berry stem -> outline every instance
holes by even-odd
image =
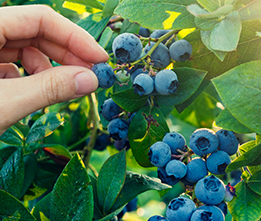
[[[98,112],[96,105],[95,106],[96,101],[95,94],[93,93],[89,95],[88,96],[89,103],[90,105],[89,116],[91,117],[91,121],[93,125],[92,131],[88,145],[84,148],[84,156],[83,161],[86,167],[87,168],[88,168],[91,156],[91,153],[95,144],[96,139],[97,139],[99,127]]]

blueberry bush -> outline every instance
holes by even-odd
[[[60,221],[151,220],[183,221],[216,220],[257,221],[261,219],[261,53],[261,0],[255,0],[159,0],[70,0],[66,1],[54,0],[0,0],[1,7],[16,5],[39,4],[48,5],[90,33],[110,55],[108,63],[95,64],[92,69],[99,79],[99,88],[91,95],[47,107],[32,114],[9,128],[0,138],[0,220],[17,220]],[[18,63],[22,75],[26,75],[26,70]],[[61,65],[52,60],[53,66]]]

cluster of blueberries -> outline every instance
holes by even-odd
[[[100,63],[93,66],[92,69],[99,81],[99,87],[104,88],[109,88],[115,84],[116,80],[120,83],[124,83],[128,82],[130,78],[133,84],[134,92],[139,94],[140,96],[145,95],[153,95],[157,94],[164,95],[175,93],[179,85],[178,79],[176,73],[171,70],[161,70],[156,73],[147,67],[150,71],[146,70],[146,66],[142,68],[138,65],[129,70],[122,69],[115,74],[114,71],[110,65],[106,63]],[[183,39],[176,41],[170,37],[164,40],[155,48],[150,57],[152,67],[157,70],[166,68],[171,62],[171,58],[175,61],[186,61],[191,57],[192,51],[192,47],[190,43]],[[120,63],[127,64],[138,60],[148,53],[150,50],[156,43],[151,41],[143,48],[140,38],[131,33],[124,33],[117,36],[114,40],[112,46],[113,53]],[[156,30],[150,34],[150,38],[157,39],[169,32],[168,30]],[[168,43],[170,44],[168,48]]]
[[[216,132],[206,128],[201,128],[193,132],[190,138],[189,143],[190,150],[186,145],[185,139],[180,133],[174,132],[166,133],[162,141],[158,141],[151,146],[149,150],[149,158],[151,163],[158,168],[158,176],[163,183],[173,185],[180,181],[189,186],[195,186],[194,193],[198,200],[206,205],[202,206],[197,209],[193,201],[188,199],[178,198],[171,201],[167,209],[166,215],[168,219],[160,216],[151,217],[150,221],[157,220],[191,220],[195,221],[204,220],[223,220],[226,214],[227,204],[223,201],[230,201],[235,195],[235,188],[229,184],[226,187],[223,182],[214,175],[218,175],[225,174],[225,169],[231,161],[230,156],[236,153],[238,149],[239,143],[236,137],[232,131],[222,129]],[[182,161],[187,155],[187,165]],[[198,155],[190,160],[192,153]],[[222,213],[215,206],[221,207]],[[212,174],[208,176],[208,171]]]

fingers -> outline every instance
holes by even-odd
[[[11,63],[9,64],[0,64],[0,78],[4,79],[5,78],[15,78],[20,77],[20,74],[18,69],[17,66]]]
[[[78,66],[59,66],[61,67],[50,68],[33,76],[0,80],[0,117],[1,121],[0,128],[0,132],[5,130],[12,125],[29,114],[52,104],[67,101],[90,93],[97,89],[98,85],[98,80],[93,72],[86,68]]]
[[[20,47],[24,44],[32,44],[40,41],[39,38],[45,39],[64,48],[67,48],[70,53],[82,60],[86,62],[97,63],[107,61],[108,57],[107,53],[99,46],[93,37],[84,30],[75,24],[59,14],[55,12],[49,7],[41,5],[33,5],[31,6],[16,6],[0,8],[0,48],[4,47],[5,43],[7,48],[13,47],[11,43],[15,44]],[[55,54],[55,49],[51,50],[48,50],[50,54]],[[46,49],[46,44],[42,45],[41,50]],[[22,42],[16,40],[21,40],[26,39]]]

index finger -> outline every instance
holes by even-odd
[[[87,32],[66,18],[56,12],[48,6],[40,5],[32,5],[28,6],[13,6],[0,8],[0,50],[8,40],[14,41],[18,40],[29,39],[42,38],[68,49],[74,55],[87,62],[97,63],[107,61],[108,56],[104,49],[100,47],[92,36]]]

